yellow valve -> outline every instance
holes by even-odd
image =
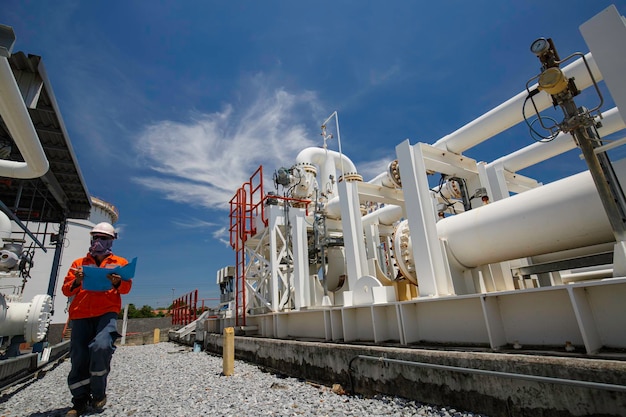
[[[562,92],[568,88],[568,81],[561,70],[557,67],[551,67],[546,70],[539,76],[538,85],[539,90],[548,92],[549,94],[554,95],[558,94]]]

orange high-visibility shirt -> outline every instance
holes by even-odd
[[[73,297],[69,307],[69,318],[74,319],[87,318],[99,316],[105,313],[112,312],[119,313],[121,310],[121,294],[126,294],[130,292],[132,285],[132,280],[122,280],[118,288],[112,288],[106,291],[89,291],[83,289],[82,284],[72,290],[71,288],[75,278],[75,272],[83,266],[97,266],[95,258],[91,254],[87,254],[85,257],[77,259],[73,262],[64,280],[62,290],[63,294],[69,297]],[[100,264],[100,268],[108,268],[127,265],[128,261],[122,257],[110,254]]]

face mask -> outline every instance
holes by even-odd
[[[93,256],[98,256],[111,254],[111,248],[114,240],[93,240],[89,249],[89,253]]]

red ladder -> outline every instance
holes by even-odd
[[[235,318],[235,326],[246,325],[246,263],[245,244],[248,238],[256,234],[254,219],[259,217],[267,227],[268,221],[265,217],[264,206],[265,195],[263,189],[263,181],[262,166],[259,167],[249,180],[240,187],[230,201],[230,225],[229,229],[231,246],[235,251],[236,255]]]

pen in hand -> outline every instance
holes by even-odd
[[[69,269],[75,272],[75,281],[76,286],[82,283],[82,281],[84,277],[84,270],[83,272],[82,268],[76,268],[72,267]]]

